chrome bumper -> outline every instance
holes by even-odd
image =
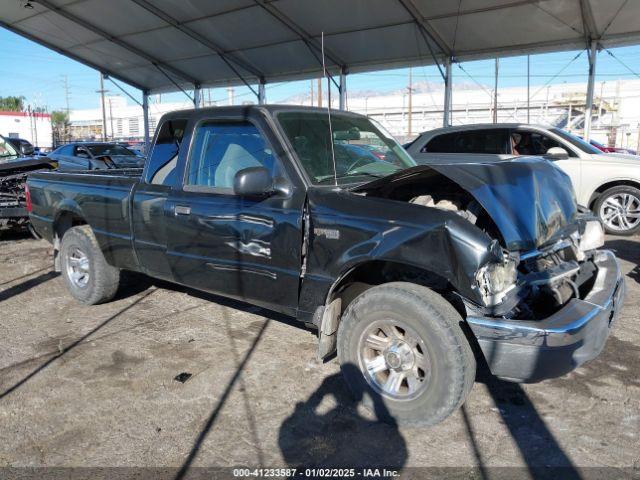
[[[500,378],[521,382],[534,382],[563,375],[585,362],[596,357],[602,351],[610,330],[622,305],[624,294],[624,280],[616,258],[610,250],[597,251],[594,261],[597,267],[597,276],[591,292],[583,299],[572,299],[559,311],[544,320],[514,320],[479,317],[468,317],[467,321],[478,341],[492,373]]]

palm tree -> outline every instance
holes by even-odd
[[[9,111],[20,111],[18,112],[24,111],[24,103],[26,99],[24,96],[9,96],[5,97],[0,97],[0,110]]]
[[[54,145],[57,145],[64,140],[68,140],[68,136],[69,118],[68,112],[64,111],[53,111],[51,114],[51,118],[54,140]]]

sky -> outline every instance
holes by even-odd
[[[99,104],[99,76],[98,72],[13,33],[0,28],[0,96],[19,95],[25,96],[29,105],[44,107],[49,111],[64,109],[74,109],[97,108]],[[530,56],[531,87],[550,84],[586,82],[588,67],[587,53],[574,51],[535,55]],[[618,79],[640,78],[640,46],[612,48],[613,56],[606,51],[601,51],[598,56],[596,81],[608,81]],[[348,90],[351,95],[358,91],[392,91],[406,87],[408,82],[408,68],[348,75]],[[453,66],[454,91],[457,82],[481,84],[493,89],[495,63],[492,59],[482,61],[466,62]],[[499,64],[499,87],[526,86],[526,56],[501,58]],[[267,85],[267,101],[274,103],[308,92],[310,88],[310,81],[298,81]],[[413,68],[413,81],[439,83],[443,82],[435,66]],[[253,94],[245,87],[236,87],[235,96],[238,103],[247,100],[255,100]],[[218,88],[211,91],[212,100],[226,101],[227,95],[226,89]],[[186,98],[182,92],[162,95],[162,101],[181,101]],[[104,86],[112,94],[120,94],[118,87],[107,81]],[[136,98],[141,99],[140,91],[118,82]],[[68,88],[68,97],[65,88],[65,81]]]

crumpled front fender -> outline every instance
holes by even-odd
[[[324,305],[333,286],[349,272],[361,265],[374,261],[391,262],[427,271],[446,279],[462,296],[478,303],[482,302],[474,279],[476,272],[482,266],[489,262],[502,260],[502,250],[498,242],[492,239],[482,231],[453,212],[444,211],[396,201],[363,196],[347,192],[320,189],[309,191],[310,231],[305,275],[303,279],[300,298],[300,311],[313,312],[317,306]]]

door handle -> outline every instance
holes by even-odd
[[[177,216],[178,215],[190,215],[191,211],[191,209],[189,206],[185,206],[177,205],[174,210],[174,214]]]

